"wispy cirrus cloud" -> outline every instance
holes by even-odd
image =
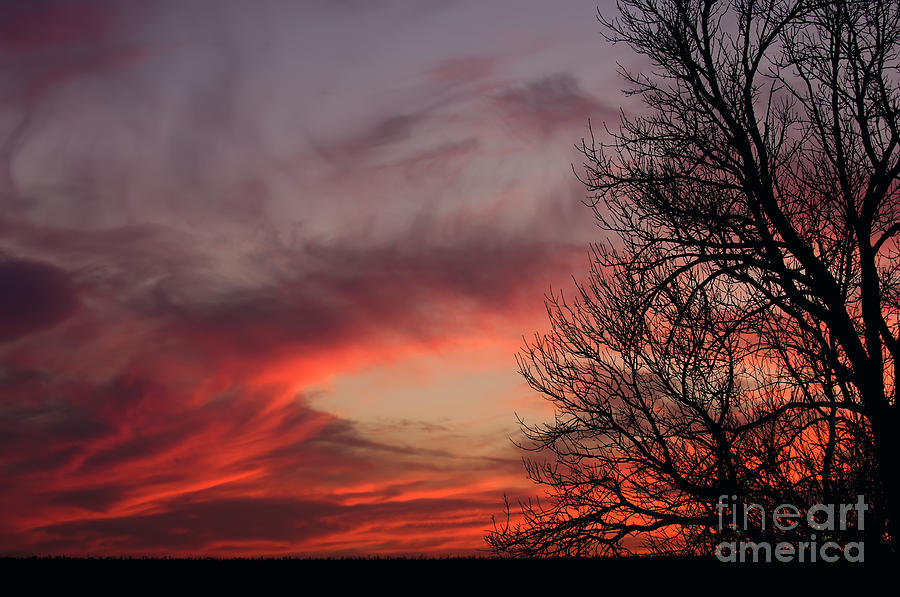
[[[479,535],[489,514],[487,494],[471,501],[470,494],[516,485],[520,463],[499,434],[491,450],[471,452],[471,438],[427,424],[355,422],[312,406],[301,391],[357,365],[370,365],[408,350],[434,350],[445,342],[480,334],[491,321],[535,309],[539,279],[570,261],[576,248],[505,240],[472,229],[465,244],[443,242],[426,233],[395,246],[355,246],[348,240],[329,245],[303,244],[260,252],[255,270],[240,267],[215,273],[203,269],[210,263],[189,246],[177,250],[176,236],[46,233],[18,236],[18,246],[46,255],[60,252],[71,271],[48,265],[25,267],[59,276],[63,282],[32,284],[27,300],[34,305],[81,297],[78,311],[53,310],[3,347],[0,460],[8,484],[16,488],[2,499],[0,552],[139,553],[161,549],[166,536],[168,553],[194,551],[229,553],[253,548],[271,553],[378,550],[455,549]],[[342,524],[293,528],[290,538],[266,536],[268,527],[254,518],[276,502],[312,500],[328,505]],[[215,514],[235,506],[259,536],[248,537],[225,527],[214,532]],[[460,510],[459,541],[452,523],[433,514],[450,506],[447,495]],[[413,533],[413,524],[441,526],[448,535],[441,540]],[[180,499],[213,487],[223,491],[186,506]],[[369,527],[375,519],[382,534],[394,527],[408,536],[388,541]],[[169,524],[167,533],[145,535],[144,530]],[[402,508],[407,514],[393,522],[387,515]],[[525,267],[538,277],[522,278]]]
[[[476,549],[504,490],[528,491],[518,456],[505,438],[514,424],[511,405],[524,404],[511,355],[521,335],[542,320],[541,295],[584,263],[584,245],[590,229],[568,168],[571,156],[548,141],[609,110],[573,70],[547,59],[537,68],[524,62],[553,44],[522,33],[537,15],[549,27],[561,27],[558,10],[521,2],[514,14],[478,3],[409,3],[261,2],[129,3],[101,0],[80,2],[5,2],[0,46],[0,287],[0,553],[159,554],[446,553]]]
[[[524,85],[508,89],[494,96],[494,101],[503,114],[515,124],[522,127],[531,134],[544,138],[555,132],[566,131],[585,127],[588,119],[592,117],[598,120],[612,120],[618,117],[617,111],[586,92],[582,89],[576,77],[570,73],[556,73],[533,80]]]

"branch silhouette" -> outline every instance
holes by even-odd
[[[788,540],[794,537],[751,513],[746,528],[719,529],[717,499],[733,495],[734,505],[757,503],[769,511],[786,502],[802,509],[818,504],[853,502],[863,494],[871,508],[863,530],[854,524],[827,537],[847,542],[863,535],[871,551],[895,550],[900,509],[897,379],[900,365],[897,183],[900,173],[899,2],[874,1],[622,0],[617,18],[598,17],[610,42],[626,44],[652,62],[654,68],[642,73],[619,72],[647,109],[598,141],[592,128],[579,146],[584,162],[580,179],[589,193],[588,205],[607,238],[591,247],[591,273],[572,299],[556,293],[546,299],[551,331],[528,342],[518,356],[519,370],[532,388],[556,405],[554,422],[524,426],[527,475],[547,490],[546,500],[522,503],[518,513],[485,537],[496,553],[516,555],[610,555],[648,549],[657,553],[708,554],[725,538]]]

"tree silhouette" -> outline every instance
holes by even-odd
[[[535,457],[525,461],[528,475],[548,490],[545,501],[521,503],[521,520],[497,525],[485,539],[496,552],[523,555],[585,555],[629,552],[641,545],[665,553],[708,553],[726,537],[791,539],[791,533],[765,526],[752,512],[747,528],[718,529],[718,497],[736,495],[732,508],[756,502],[770,512],[779,504],[851,503],[864,494],[870,507],[864,531],[853,525],[825,536],[845,541],[864,534],[869,551],[894,549],[900,515],[900,455],[896,382],[900,368],[897,181],[900,174],[900,3],[876,1],[742,0],[621,0],[617,18],[598,17],[610,42],[625,43],[651,61],[652,68],[638,74],[621,70],[631,93],[642,97],[647,109],[598,142],[593,133],[580,144],[589,204],[608,239],[592,247],[592,272],[573,300],[557,294],[547,300],[551,332],[534,337],[517,359],[528,384],[557,406],[553,423],[522,426]]]

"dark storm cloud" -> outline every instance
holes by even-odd
[[[47,263],[0,258],[0,343],[6,342],[36,331],[51,327],[67,318],[76,308],[78,303],[77,292],[67,272]]]
[[[252,287],[237,289],[214,279],[192,278],[190,270],[179,276],[164,277],[141,298],[148,315],[166,323],[171,334],[182,334],[250,354],[263,354],[286,348],[302,349],[323,348],[358,342],[387,332],[421,339],[446,334],[448,325],[457,327],[463,304],[475,305],[471,312],[513,310],[526,298],[545,289],[542,284],[549,272],[562,268],[581,252],[581,247],[518,239],[504,239],[485,231],[463,233],[449,245],[411,236],[404,243],[357,247],[352,240],[331,244],[308,243],[299,248],[260,256],[260,263],[283,262],[296,264],[270,274],[268,281]]]
[[[95,512],[102,512],[108,509],[123,497],[124,489],[118,486],[107,486],[95,488],[65,491],[48,494],[49,502],[54,505],[71,506]]]

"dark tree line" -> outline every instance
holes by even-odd
[[[521,512],[486,537],[498,553],[521,555],[595,555],[635,550],[638,540],[656,552],[704,554],[729,535],[758,540],[773,536],[772,525],[719,530],[716,505],[721,494],[765,506],[852,502],[862,493],[870,507],[864,532],[854,527],[832,534],[836,540],[864,536],[870,550],[895,548],[900,516],[900,431],[897,402],[900,359],[898,261],[900,149],[900,1],[621,0],[617,17],[598,16],[610,41],[627,44],[654,65],[639,73],[622,72],[631,92],[642,97],[647,109],[598,141],[593,134],[580,145],[590,205],[607,238],[592,248],[592,272],[572,298],[554,294],[547,302],[552,332],[534,338],[519,355],[520,370],[530,385],[557,406],[552,423],[522,426],[535,457],[526,461],[527,474],[548,491],[544,501],[522,504]]]

